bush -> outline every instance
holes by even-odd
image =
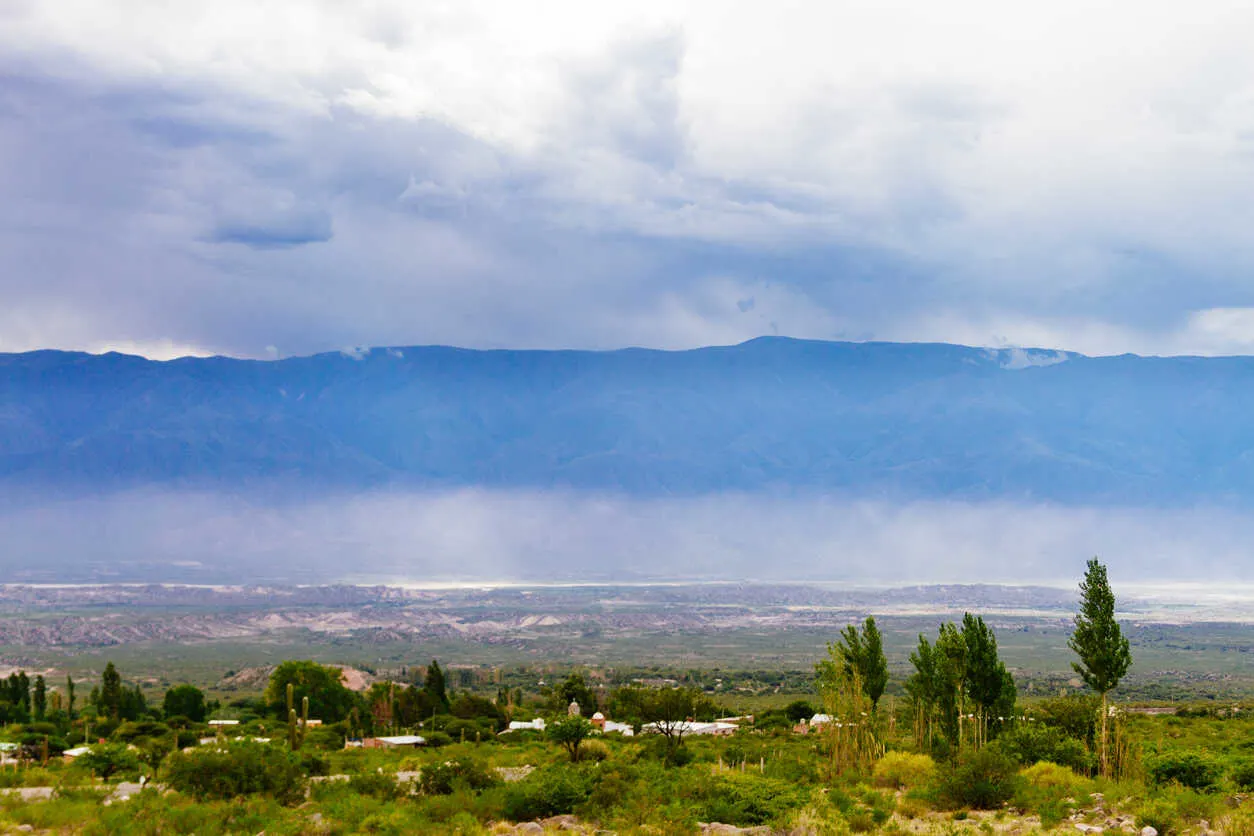
[[[995,745],[1024,767],[1043,761],[1068,767],[1078,772],[1091,773],[1095,765],[1093,757],[1082,740],[1067,736],[1061,728],[1031,723],[1020,723],[999,735]]]
[[[699,817],[705,821],[712,821],[741,826],[756,826],[784,820],[789,813],[804,805],[808,799],[801,788],[790,782],[750,773],[730,772],[713,777],[698,789],[697,796],[700,802]]]
[[[1244,759],[1234,764],[1230,773],[1230,777],[1237,788],[1243,792],[1249,792],[1254,791],[1254,760]]]
[[[305,779],[299,758],[293,753],[279,747],[252,743],[239,743],[224,747],[208,746],[171,754],[164,763],[164,779],[172,788],[201,800],[226,800],[245,795],[261,794],[271,797],[284,804],[292,804],[304,799]]]
[[[874,765],[873,778],[877,785],[896,788],[908,788],[926,783],[934,778],[936,771],[936,764],[928,755],[899,752],[888,752]]]
[[[330,774],[330,765],[327,759],[316,754],[305,751],[301,751],[299,757],[302,771],[309,776],[324,776]]]
[[[452,744],[453,740],[448,734],[438,731],[434,731],[424,735],[427,747],[438,748]]]
[[[526,821],[572,813],[574,809],[588,799],[594,786],[593,776],[590,771],[577,765],[564,765],[536,769],[523,780],[508,786],[504,809],[505,817],[514,821]]]
[[[1037,707],[1041,720],[1045,725],[1059,730],[1064,735],[1090,744],[1094,742],[1095,732],[1100,712],[1100,699],[1092,695],[1076,695],[1043,700]]]
[[[1139,827],[1152,827],[1162,836],[1167,836],[1178,831],[1178,815],[1175,806],[1169,800],[1160,798],[1149,801],[1140,808],[1135,821]]]
[[[76,758],[76,764],[80,765],[106,781],[114,775],[133,776],[140,770],[140,763],[137,753],[129,749],[123,744],[101,744],[90,747],[89,751]]]
[[[370,797],[385,801],[393,801],[400,797],[403,793],[395,775],[375,772],[353,774],[348,783],[349,788],[358,795]]]
[[[499,781],[496,775],[481,762],[468,757],[462,757],[451,761],[427,765],[422,768],[418,782],[418,788],[425,795],[448,795],[461,788],[477,791],[496,785]]]
[[[1234,810],[1220,822],[1220,831],[1228,836],[1254,836],[1254,807],[1246,804]]]
[[[1089,779],[1080,776],[1064,766],[1046,762],[1040,762],[1020,771],[1021,781],[1014,797],[1014,805],[1022,809],[1032,811],[1039,815],[1043,828],[1057,827],[1075,808],[1074,798],[1083,795],[1091,786]]]
[[[955,766],[943,773],[940,780],[940,794],[942,801],[956,807],[969,807],[977,809],[994,809],[1002,806],[1013,796],[1017,781],[1017,763],[994,746],[987,746],[977,751],[964,755]]]
[[[609,746],[605,742],[598,740],[587,740],[582,743],[578,751],[578,761],[600,762],[606,760],[610,754]]]
[[[1086,780],[1067,767],[1052,763],[1041,761],[1023,770],[1019,773],[1029,785],[1043,789],[1058,789],[1072,791],[1086,784]]]
[[[1176,783],[1191,789],[1206,791],[1214,789],[1219,781],[1222,771],[1217,761],[1209,755],[1197,752],[1171,752],[1147,758],[1145,764],[1148,776],[1153,783],[1157,785]]]

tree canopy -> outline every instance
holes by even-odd
[[[181,684],[166,690],[163,701],[163,713],[166,718],[178,716],[185,717],[197,723],[204,722],[206,715],[206,706],[204,694],[201,690],[189,684]]]
[[[295,704],[299,705],[305,697],[309,698],[310,717],[328,722],[337,722],[346,718],[355,704],[355,695],[343,684],[341,671],[337,668],[324,666],[312,661],[285,661],[276,667],[271,675],[265,695],[266,704],[277,716],[287,717],[287,685],[292,683]]]

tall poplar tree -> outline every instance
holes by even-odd
[[[1095,558],[1088,560],[1085,577],[1080,586],[1081,599],[1079,612],[1075,618],[1075,629],[1069,641],[1069,646],[1081,660],[1071,664],[1074,670],[1090,688],[1099,694],[1101,699],[1101,725],[1100,758],[1102,774],[1108,777],[1110,772],[1108,737],[1108,696],[1126,674],[1132,662],[1128,640],[1115,619],[1115,597],[1109,585],[1106,567]]]
[[[874,712],[885,689],[888,679],[887,662],[883,650],[882,637],[873,617],[867,617],[860,632],[856,625],[849,625],[843,629],[839,640],[828,645],[829,657],[816,666],[819,679],[832,687],[841,679],[849,679],[855,676],[860,683],[862,692],[871,703]]]

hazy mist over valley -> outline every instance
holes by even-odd
[[[679,580],[822,581],[885,585],[962,582],[1069,584],[1069,574],[1088,552],[1100,554],[1130,582],[1254,580],[1247,544],[1254,541],[1254,521],[1235,510],[1085,508],[993,502],[936,501],[896,503],[848,498],[734,493],[695,497],[637,498],[605,494],[471,489],[421,492],[373,491],[286,500],[204,492],[137,489],[100,496],[58,499],[29,496],[7,500],[0,516],[0,536],[6,551],[4,582],[405,583],[533,581],[597,582]]]

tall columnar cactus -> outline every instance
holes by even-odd
[[[302,696],[301,713],[298,717],[294,704],[294,684],[288,683],[286,691],[288,730],[288,740],[290,749],[294,751],[301,747],[308,725],[309,701],[308,696]]]

